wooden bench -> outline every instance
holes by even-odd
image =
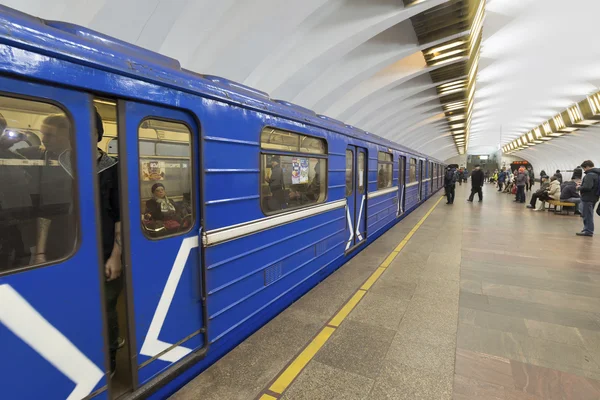
[[[576,204],[571,202],[567,202],[556,200],[548,200],[547,203],[549,204],[548,211],[554,211],[555,215],[557,213],[565,214],[563,213],[569,214],[569,210],[564,208],[567,207],[571,207],[575,208]],[[551,207],[554,206],[553,208]]]

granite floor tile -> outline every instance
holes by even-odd
[[[365,323],[372,325],[379,326],[393,330],[397,329],[409,304],[409,299],[396,298],[369,291],[351,313],[347,319]]]
[[[458,280],[453,280],[439,279],[436,277],[430,279],[425,273],[418,282],[415,292],[415,295],[437,299],[441,297],[450,299],[454,303],[458,303],[460,287]]]
[[[368,399],[377,400],[383,399],[396,400],[436,399],[444,400],[452,398],[452,374],[438,374],[421,370],[414,369],[402,364],[388,360],[385,360],[380,376],[377,380]]]
[[[468,399],[505,400],[505,396],[504,387],[496,384],[476,380],[459,375],[455,375],[454,380],[453,393],[455,399]]]
[[[528,329],[525,323],[525,319],[494,313],[461,307],[459,313],[459,317],[461,322],[484,328],[497,330],[511,333],[528,334]]]
[[[468,279],[462,279],[461,277],[460,282],[460,290],[462,291],[480,295],[482,295],[482,281],[478,280]]]
[[[313,359],[324,364],[373,379],[377,377],[381,366],[381,360],[386,356],[396,331],[346,319]]]
[[[515,360],[526,361],[519,341],[515,338],[515,334],[499,331],[461,323],[458,328],[457,347],[474,352],[482,353]]]
[[[464,291],[461,291],[460,294],[459,303],[460,307],[463,307],[475,309],[485,309],[489,308],[489,304],[487,296]]]
[[[544,360],[551,364],[555,368],[559,369],[563,366],[573,367],[579,369],[592,371],[596,373],[600,373],[600,368],[591,355],[585,348],[547,340],[519,335],[517,339],[522,350],[525,360],[533,364],[530,360]]]
[[[492,296],[484,296],[486,301],[466,301],[473,300],[476,295],[467,293],[469,297],[465,299],[465,307],[484,310],[490,312],[552,323],[580,328],[595,330],[600,330],[600,324],[596,319],[592,313],[576,310],[569,310],[543,304],[527,302],[521,300],[501,298]],[[461,306],[463,306],[463,297],[461,293]]]
[[[513,361],[511,364],[512,372],[515,382],[515,389],[537,396],[543,399],[554,400],[572,399],[583,400],[596,400],[600,398],[600,382],[586,378],[559,371],[533,365]]]
[[[308,316],[317,317],[323,323],[329,320],[334,314],[350,297],[357,289],[347,286],[342,286],[326,279],[294,303],[291,307],[298,311],[303,312]]]
[[[490,283],[484,280],[482,288],[484,295],[521,300],[536,303],[545,304],[567,309],[575,309],[585,311],[593,312],[600,309],[600,298],[581,296],[547,290],[532,289],[519,286],[515,286]]]
[[[397,329],[396,339],[400,341],[417,341],[441,346],[450,345],[456,346],[456,330],[452,329],[448,331],[443,329],[440,330],[436,329],[430,324],[423,323],[419,324],[415,324],[413,319],[404,319],[400,324]]]
[[[577,328],[549,323],[540,321],[529,320],[525,320],[525,324],[527,328],[527,334],[532,337],[543,339],[575,346],[584,346],[584,341],[579,331]]]
[[[514,383],[512,373],[511,361],[507,358],[499,357],[484,353],[471,351],[460,348],[456,349],[456,357],[455,374],[482,382],[486,382],[504,387],[512,388]]]
[[[419,341],[410,341],[400,337],[396,337],[392,342],[386,357],[386,362],[395,363],[399,363],[414,369],[439,374],[452,374],[454,370],[455,352],[455,347],[452,343],[440,344],[436,345]]]
[[[404,276],[401,272],[387,273],[391,271],[386,271],[371,288],[369,291],[373,293],[390,297],[396,299],[410,300],[413,296],[417,286],[416,282],[404,280]]]
[[[426,278],[431,280],[448,281],[456,281],[459,285],[460,275],[460,266],[456,264],[450,264],[446,265],[434,264],[427,263],[424,267],[422,273],[422,278]]]
[[[584,348],[588,350],[594,359],[596,364],[600,365],[600,332],[591,330],[583,329],[578,329],[578,332],[582,340]]]
[[[356,400],[367,399],[374,383],[373,380],[363,376],[351,373],[321,363],[313,360],[306,367],[283,395],[281,400],[329,400],[333,399],[346,400]]]

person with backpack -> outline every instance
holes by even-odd
[[[455,195],[455,186],[457,179],[458,175],[455,168],[448,166],[444,177],[444,184],[447,200],[447,204],[453,204]]]
[[[531,166],[530,165],[527,169],[528,177],[527,191],[531,191],[532,188],[535,182],[535,176],[533,170]]]
[[[507,174],[505,171],[505,170],[504,166],[499,173],[498,176],[497,180],[498,184],[498,192],[502,192],[503,186],[506,180]]]
[[[594,163],[590,160],[586,160],[581,165],[585,175],[579,188],[581,199],[580,207],[583,219],[584,229],[580,232],[576,233],[577,236],[581,236],[592,237],[594,233],[594,207],[600,197],[600,186],[599,182],[600,172],[600,168],[594,168]],[[600,214],[600,209],[596,211]]]

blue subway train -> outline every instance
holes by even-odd
[[[380,236],[443,186],[443,163],[380,137],[235,82],[185,70],[174,60],[73,24],[43,20],[0,6],[0,274],[0,397],[4,399],[164,398],[200,373]]]

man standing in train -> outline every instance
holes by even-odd
[[[59,259],[70,252],[75,239],[66,237],[75,235],[76,229],[67,229],[74,224],[71,204],[64,205],[57,216],[55,204],[58,196],[61,205],[66,202],[65,196],[71,196],[72,179],[74,175],[72,168],[71,139],[71,123],[65,115],[52,115],[44,119],[41,129],[44,147],[32,147],[23,149],[19,152],[27,158],[44,160],[47,165],[59,164],[63,172],[42,170],[40,199],[40,205],[52,201],[53,206],[49,212],[42,212],[38,221],[38,228],[35,258],[35,263],[43,263]],[[104,265],[106,308],[108,327],[111,378],[116,369],[116,352],[125,342],[119,338],[118,318],[116,308],[118,298],[122,289],[121,235],[120,212],[118,185],[118,161],[97,148],[97,170],[100,193],[100,207],[102,242],[102,253]],[[104,132],[101,116],[95,111],[96,128],[93,133],[100,142]],[[69,211],[61,210],[66,207]]]
[[[123,286],[122,271],[122,253],[119,190],[118,160],[109,156],[102,150],[97,149],[97,166],[98,182],[100,190],[100,209],[102,240],[102,253],[104,265],[106,309],[107,316],[110,360],[110,366],[111,378],[114,374],[116,369],[116,354],[118,349],[124,345],[124,340],[119,337],[119,330],[117,309],[117,302]],[[101,116],[95,111],[97,142],[101,141],[104,131]]]
[[[270,162],[271,166],[271,172],[270,176],[266,180],[269,185],[270,190],[272,195],[270,207],[272,211],[279,210],[284,207],[285,203],[284,183],[283,176],[283,171],[280,165],[280,156],[271,156]]]

